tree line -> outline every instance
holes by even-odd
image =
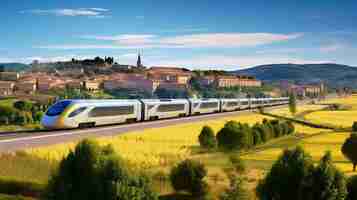
[[[13,125],[11,124],[20,125],[25,125],[29,124],[38,123],[40,122],[43,115],[43,114],[48,107],[50,105],[43,105],[33,104],[32,102],[28,101],[23,101],[22,100],[14,102],[12,106],[5,106],[1,105],[0,108],[0,125]]]

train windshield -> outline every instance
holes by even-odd
[[[61,101],[57,103],[50,107],[46,113],[46,115],[51,116],[56,116],[62,113],[68,106],[69,104],[70,106],[71,101]]]

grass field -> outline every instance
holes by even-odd
[[[350,96],[352,97],[344,98],[332,99],[321,102],[322,103],[328,103],[330,104],[334,103],[346,105],[351,107],[352,108],[348,110],[334,111],[319,111],[311,113],[306,115],[305,118],[306,119],[313,122],[321,124],[330,124],[335,126],[340,127],[346,128],[351,127],[354,121],[357,121],[357,96]]]
[[[209,125],[217,132],[228,120],[234,120],[251,124],[259,122],[268,117],[258,114],[253,113],[245,115],[177,125],[160,128],[155,128],[132,132],[118,136],[101,138],[97,139],[101,145],[112,144],[116,151],[134,167],[138,169],[156,172],[161,171],[166,174],[169,168],[175,163],[186,158],[190,158],[202,161],[208,167],[210,184],[215,185],[214,189],[220,191],[228,182],[224,172],[229,165],[228,154],[221,152],[206,152],[198,151],[198,136],[203,125]],[[322,129],[317,129],[295,124],[297,134],[288,136],[273,140],[263,145],[244,153],[242,156],[246,163],[248,170],[246,178],[249,186],[253,188],[257,182],[285,148],[290,148],[300,145],[304,147],[306,151],[310,153],[317,162],[323,154],[328,150],[332,151],[333,158],[337,166],[349,175],[351,174],[352,165],[344,158],[340,151],[341,145],[349,133],[338,133]],[[38,182],[45,182],[49,174],[55,167],[59,160],[68,153],[70,149],[74,147],[75,143],[69,143],[34,149],[29,149],[22,155],[4,155],[0,156],[0,177],[13,178],[19,180],[32,180]],[[298,107],[298,113],[320,110],[323,107],[316,105],[307,105]],[[333,100],[334,102],[353,103],[357,98],[353,98]],[[171,188],[164,183],[158,190],[162,193],[164,191],[169,192]],[[287,114],[289,109],[282,109],[273,112],[276,114]],[[311,115],[320,116],[321,120],[330,120],[318,112],[311,113]],[[352,115],[345,115],[342,121],[351,120]],[[333,111],[342,113],[344,111]],[[154,185],[160,185],[160,183]]]
[[[193,147],[198,146],[198,136],[203,125],[210,125],[217,132],[227,121],[232,120],[253,124],[257,122],[261,122],[266,117],[258,114],[249,114],[240,116],[207,121],[187,124],[183,124],[160,128],[146,129],[147,130],[133,132],[123,135],[97,139],[103,145],[111,143],[118,152],[127,160],[131,163],[142,168],[150,168],[154,166],[168,166],[180,160],[187,158],[191,155],[191,151]],[[75,144],[71,143],[69,144],[64,144],[48,147],[36,149],[31,149],[27,151],[31,154],[42,158],[51,160],[52,159],[58,160],[68,153],[69,149],[73,148]]]
[[[321,105],[304,105],[302,106],[297,106],[297,111],[295,115],[299,115],[305,113],[303,112],[311,111],[315,111],[320,110],[326,107],[327,106]],[[290,112],[288,107],[285,107],[287,108],[283,108],[274,110],[273,109],[270,113],[277,115],[280,115],[286,117],[293,117]]]

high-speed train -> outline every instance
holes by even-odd
[[[280,98],[253,98],[223,99],[217,99],[213,98],[209,99],[151,99],[129,100],[63,100],[59,101],[50,107],[42,118],[42,125],[48,129],[58,129],[83,128],[106,125],[145,121],[190,116],[202,114],[207,114],[221,112],[227,112],[262,107],[282,105],[288,103],[289,97],[282,97]]]

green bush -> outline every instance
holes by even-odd
[[[353,122],[352,128],[352,132],[357,132],[357,121]]]
[[[95,142],[88,140],[84,140],[75,147],[75,150],[70,152],[66,158],[62,159],[57,172],[53,174],[49,181],[48,185],[42,199],[49,200],[76,200],[80,199],[103,200],[121,199],[122,200],[137,199],[154,200],[158,199],[156,193],[152,192],[149,187],[150,183],[145,179],[131,175],[128,171],[126,165],[119,156],[115,154],[113,148],[109,146],[105,147],[101,147]]]
[[[188,192],[194,196],[199,197],[205,196],[206,195],[208,190],[208,186],[204,180],[203,180],[206,175],[207,175],[207,171],[203,164],[199,162],[191,160],[185,160],[180,163],[172,168],[170,174],[170,180],[172,185],[176,192],[177,191],[184,191]]]
[[[346,180],[342,172],[339,171],[334,165],[332,161],[332,157],[330,152],[327,152],[321,159],[319,165],[315,167],[311,176],[310,180],[304,182],[306,183],[310,183],[309,188],[305,194],[309,195],[308,199],[313,200],[344,200],[347,195]]]
[[[347,189],[348,193],[346,199],[347,200],[356,200],[357,198],[357,175],[353,175],[355,176],[351,176],[347,181]]]
[[[262,135],[259,128],[259,126],[261,125],[257,124],[252,128],[253,144],[254,145],[258,145],[264,142],[263,141],[261,134]]]
[[[33,104],[29,101],[17,101],[13,104],[14,108],[15,108],[21,111],[30,112],[32,110]]]
[[[234,168],[237,173],[244,173],[246,168],[244,161],[240,158],[239,154],[233,154],[229,156],[229,159]]]
[[[294,124],[290,121],[286,121],[286,122],[288,129],[287,135],[288,134],[289,136],[290,134],[294,134],[295,130]]]
[[[249,192],[246,188],[244,184],[243,185],[243,181],[241,178],[233,177],[231,178],[230,179],[230,185],[228,189],[224,191],[222,195],[220,196],[219,200],[250,200],[251,198],[251,196]]]
[[[201,132],[199,136],[199,142],[201,147],[211,149],[216,147],[217,145],[217,141],[214,132],[212,128],[208,126],[204,126],[201,131]]]
[[[353,171],[357,170],[356,169],[357,163],[357,133],[352,133],[349,138],[347,138],[342,146],[341,150],[345,157],[352,162],[353,166]]]
[[[313,162],[311,156],[305,152],[302,148],[298,147],[296,149],[290,150],[286,149],[283,153],[273,165],[270,171],[262,181],[258,184],[257,189],[257,195],[260,199],[269,200],[299,200],[304,199],[305,192],[305,184],[304,180],[311,175],[313,168]]]
[[[225,124],[225,125],[217,134],[217,138],[218,146],[221,148],[228,150],[240,150],[246,148],[250,146],[249,141],[250,143],[250,140],[248,134],[250,133],[245,132],[246,127],[245,129],[240,123],[234,121],[230,121]]]
[[[45,187],[44,185],[36,183],[30,182],[20,181],[8,179],[0,179],[0,193],[4,194],[15,195],[20,195],[34,197],[40,197],[40,196],[43,191]]]
[[[34,113],[36,114],[33,115],[33,120],[36,122],[40,122],[44,114],[42,111],[38,111]]]

